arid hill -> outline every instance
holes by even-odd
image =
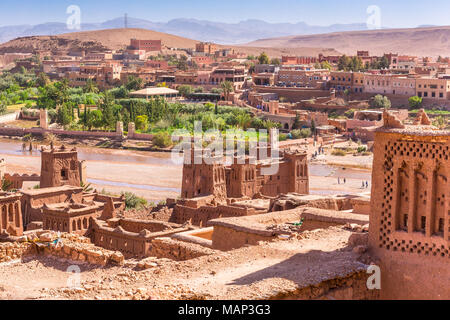
[[[195,48],[195,44],[199,41],[159,32],[142,29],[107,29],[109,30],[92,31],[69,33],[56,36],[35,36],[18,38],[2,44],[0,44],[0,54],[4,53],[17,52],[25,53],[32,52],[38,49],[43,50],[53,50],[57,49],[64,50],[69,49],[74,50],[85,49],[92,50],[111,49],[113,50],[122,49],[129,45],[131,38],[142,39],[161,39],[164,46],[170,48]],[[332,54],[337,52],[333,49],[320,47],[314,48],[310,47],[304,48],[261,48],[245,46],[230,46],[241,52],[256,55],[264,51],[271,57],[279,57],[284,54],[311,55],[316,55],[321,52],[325,54]],[[229,46],[218,46],[223,47],[231,48]]]
[[[344,32],[303,36],[292,36],[259,40],[248,43],[246,46],[255,47],[286,48],[307,47],[329,47],[334,48],[338,51],[347,54],[355,54],[357,50],[369,50],[371,54],[379,55],[389,52],[422,56],[450,56],[450,26],[439,27],[404,29],[370,30],[364,31]]]

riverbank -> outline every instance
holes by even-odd
[[[116,194],[123,192],[131,192],[152,202],[164,201],[168,198],[177,198],[181,195],[182,173],[182,165],[174,163],[171,158],[171,153],[163,152],[153,152],[110,149],[76,145],[79,155],[79,160],[86,160],[86,171],[87,177],[93,188]],[[310,164],[310,189],[312,194],[356,194],[370,191],[370,189],[362,188],[362,182],[371,181],[371,170],[349,169],[343,166],[332,166],[315,162]],[[7,163],[7,173],[27,174],[40,173],[40,151],[22,151],[22,141],[8,140],[0,140],[0,158],[4,158]],[[24,187],[31,188],[35,186],[31,184]],[[343,181],[345,177],[346,183],[337,183]]]

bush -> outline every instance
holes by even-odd
[[[136,124],[136,129],[142,131],[142,132],[146,132],[148,129],[148,116],[146,115],[142,115],[137,117],[136,116],[135,126]]]
[[[129,192],[122,193],[122,194],[125,198],[126,209],[139,209],[147,205],[147,201],[144,199],[134,194]]]
[[[342,150],[338,149],[334,149],[332,152],[332,155],[335,156],[345,156],[346,154],[346,152]]]
[[[311,137],[312,133],[311,129],[302,129],[300,130],[294,130],[291,132],[293,139],[304,139],[310,137]]]
[[[360,147],[358,147],[357,152],[358,153],[362,153],[367,151],[367,148],[362,146]]]
[[[167,148],[171,146],[172,146],[172,140],[170,135],[166,132],[159,132],[155,134],[152,141],[154,145],[160,148]]]
[[[1,114],[6,113],[7,109],[7,106],[5,104],[1,103],[0,104],[0,115],[3,115]]]

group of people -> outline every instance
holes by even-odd
[[[321,145],[316,152],[315,150],[315,152],[313,156],[313,158],[317,158],[317,156],[321,154],[325,154],[325,151],[323,147]]]
[[[367,181],[362,181],[362,188],[365,189],[369,188],[369,182]],[[346,184],[346,177],[345,179],[344,177],[342,181],[341,179],[339,176],[338,178],[338,184],[341,184],[341,180],[342,182],[343,181],[343,184]]]

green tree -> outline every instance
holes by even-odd
[[[234,92],[234,88],[233,83],[229,81],[226,81],[221,83],[221,88],[223,91],[225,99],[226,100],[228,101],[229,100],[229,96],[231,92]]]
[[[152,141],[154,145],[160,148],[166,148],[171,146],[172,144],[172,140],[170,136],[167,132],[163,131],[165,132],[159,132],[155,134]]]
[[[6,114],[7,109],[7,105],[3,102],[5,101],[0,101],[0,115],[4,114],[5,112]]]
[[[143,81],[143,79],[138,77],[133,76],[129,76],[127,79],[127,84],[126,82],[125,88],[129,91],[136,91],[142,89],[144,84]]]
[[[344,55],[340,57],[338,63],[338,70],[343,71],[349,71],[349,70],[351,63],[351,58],[346,55]]]
[[[148,116],[146,115],[136,116],[135,126],[136,124],[136,129],[141,130],[139,131],[146,132],[148,129],[148,124],[149,124],[148,120]]]
[[[272,58],[270,62],[270,64],[275,65],[281,65],[281,62],[279,58]]]
[[[119,116],[117,113],[116,107],[114,103],[114,97],[112,93],[110,92],[105,92],[105,96],[104,97],[103,102],[100,107],[103,117],[103,123],[105,128],[108,129],[114,129],[117,121],[118,121]]]
[[[38,76],[36,80],[36,84],[41,87],[44,87],[50,84],[50,80],[48,76],[45,73],[41,72]]]
[[[72,108],[66,104],[63,104],[62,106],[58,108],[57,113],[57,123],[61,125],[66,126],[72,123],[73,119],[73,117]]]
[[[99,91],[98,87],[95,84],[92,80],[93,79],[88,79],[84,88],[84,92],[87,93],[98,93]]]
[[[422,98],[417,96],[413,96],[408,99],[410,109],[412,110],[420,108],[422,104],[423,100]]]
[[[262,52],[258,58],[259,64],[269,64],[270,62],[270,60],[268,56],[265,52]]]
[[[371,103],[371,104],[373,108],[390,109],[391,107],[391,101],[385,96],[380,95],[376,95],[373,99]]]
[[[192,86],[188,85],[182,85],[177,88],[177,89],[179,92],[183,97],[187,97],[188,95],[192,94],[193,90]]]
[[[101,111],[102,110],[93,110],[87,113],[87,125],[90,131],[93,128],[99,128],[103,127],[103,115]]]
[[[320,67],[323,69],[333,70],[332,69],[332,68],[331,64],[327,61],[324,61],[320,63]]]
[[[247,113],[241,113],[236,117],[237,119],[238,127],[243,130],[247,130],[250,126],[252,122],[252,120],[251,116]]]
[[[12,182],[11,182],[8,180],[4,178],[2,178],[1,183],[1,191],[7,192],[5,191],[10,191],[12,186]]]

